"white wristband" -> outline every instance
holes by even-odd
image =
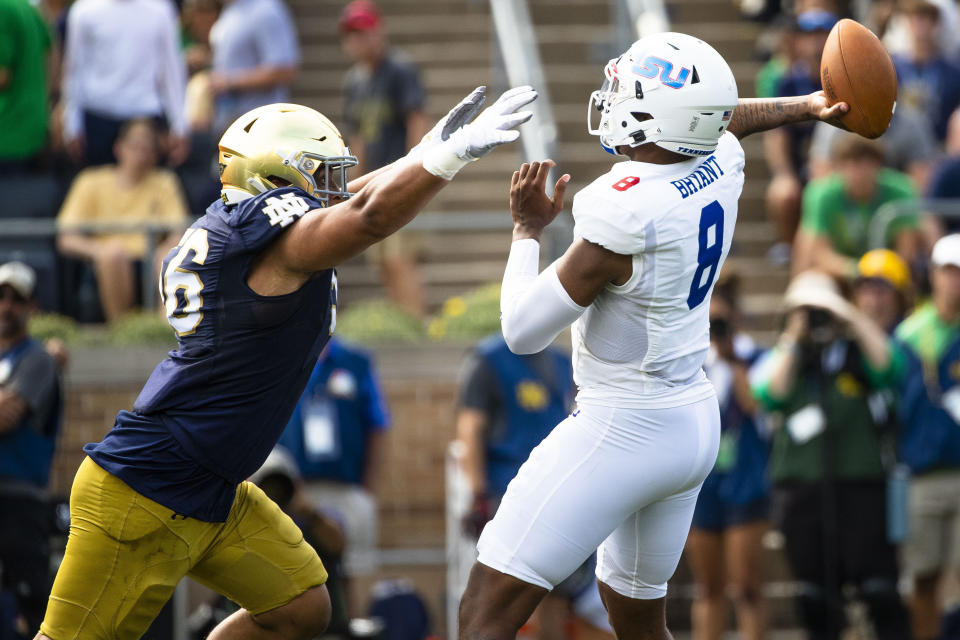
[[[444,142],[423,151],[421,160],[423,168],[430,173],[449,181],[455,176],[457,172],[472,161],[472,159],[462,157],[458,151],[464,147],[463,134],[462,129],[455,132]]]

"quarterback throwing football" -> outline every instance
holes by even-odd
[[[529,86],[511,90],[471,122],[484,100],[482,86],[452,110],[406,158],[345,185],[346,168],[356,164],[332,123],[316,111],[299,105],[279,104],[254,109],[237,120],[219,141],[223,194],[186,233],[164,261],[160,287],[168,319],[178,337],[178,348],[156,367],[130,412],[121,410],[112,429],[101,442],[88,445],[70,495],[71,525],[65,556],[56,577],[38,640],[134,640],[142,635],[183,576],[188,574],[244,607],[223,621],[208,637],[212,640],[312,639],[326,627],[331,613],[324,566],[293,521],[257,487],[244,480],[261,466],[283,430],[336,321],[336,279],[332,268],[405,225],[465,165],[520,134],[514,129],[532,115],[519,110],[537,97]]]
[[[510,196],[514,233],[501,293],[502,331],[515,353],[537,353],[572,323],[573,358],[579,408],[535,448],[507,490],[497,514],[478,539],[479,557],[460,605],[460,638],[491,640],[514,637],[544,595],[598,549],[597,577],[612,626],[621,640],[658,640],[669,638],[664,615],[665,587],[681,556],[701,484],[714,464],[721,432],[715,391],[701,368],[709,345],[709,303],[713,285],[731,245],[744,176],[744,155],[739,138],[788,123],[812,119],[834,122],[849,108],[843,102],[830,107],[821,92],[798,98],[739,100],[733,74],[723,58],[709,45],[687,34],[665,33],[643,38],[606,66],[604,86],[590,97],[589,113],[600,112],[599,127],[591,129],[607,151],[628,157],[576,195],[573,206],[574,242],[559,260],[539,274],[539,236],[560,210],[568,174],[560,177],[552,200],[543,192],[551,161],[523,165],[513,177]]]

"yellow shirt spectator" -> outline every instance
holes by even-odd
[[[57,218],[58,229],[62,232],[93,223],[119,223],[123,224],[146,223],[176,227],[186,227],[188,218],[186,203],[176,175],[167,169],[157,168],[152,170],[137,184],[127,187],[121,187],[116,166],[103,166],[84,170],[75,179]],[[143,260],[146,250],[146,233],[101,233],[91,234],[91,239],[103,244],[114,243],[122,245],[128,255]]]
[[[61,254],[88,262],[94,270],[101,307],[107,320],[112,322],[137,305],[137,266],[156,275],[160,260],[174,244],[182,228],[187,226],[187,209],[177,177],[169,170],[158,168],[157,163],[161,142],[153,122],[147,118],[125,122],[114,146],[118,164],[84,170],[75,180],[58,217],[57,247]],[[86,231],[83,226],[98,223],[133,224],[142,223],[171,227],[170,232],[158,234],[153,264],[145,264],[147,237],[145,232]]]

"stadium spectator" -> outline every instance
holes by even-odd
[[[932,164],[938,153],[938,144],[923,114],[907,106],[898,104],[891,120],[889,129],[878,139],[884,151],[884,166],[909,175],[917,191],[923,191],[928,182]],[[814,128],[810,149],[810,180],[828,176],[834,169],[833,159],[836,146],[844,144],[844,140],[855,135],[827,125],[821,127],[818,123]]]
[[[776,228],[778,241],[769,254],[772,261],[779,264],[787,264],[800,216],[802,189],[807,180],[807,152],[813,129],[813,122],[805,122],[767,131],[764,135],[765,158],[772,175],[766,194],[766,209]],[[820,60],[827,35],[837,20],[837,15],[824,9],[815,8],[802,11],[796,18],[792,37],[793,64],[777,83],[776,96],[804,95],[821,89],[819,72]]]
[[[12,616],[0,618],[0,638],[28,637],[28,633],[37,628],[42,618],[50,585],[50,551],[48,544],[52,519],[48,509],[46,495],[55,443],[62,416],[59,375],[56,362],[28,332],[28,320],[34,304],[33,295],[36,277],[32,269],[23,263],[10,262],[0,266],[0,564],[3,570],[0,585],[0,601],[11,597],[16,603]]]
[[[187,66],[188,75],[192,75],[202,70],[208,69],[212,62],[212,54],[209,41],[210,33],[220,14],[221,0],[184,0],[181,16],[182,30],[182,45]]]
[[[956,204],[960,204],[960,109],[956,109],[951,116],[948,126],[948,131],[945,147],[946,157],[941,160],[934,170],[927,192],[927,196],[932,199],[943,200],[955,200]],[[933,215],[926,217],[929,246],[946,233],[955,233],[960,232],[960,210],[953,208],[952,215],[940,217]]]
[[[916,198],[916,192],[908,176],[883,167],[884,157],[882,148],[878,143],[851,135],[836,145],[834,155],[836,173],[810,182],[803,192],[803,215],[795,243],[793,271],[797,273],[813,268],[839,279],[854,279],[858,276],[857,260],[869,250],[869,227],[874,214],[884,204]],[[908,264],[918,258],[920,240],[918,216],[908,215],[894,220],[887,228],[887,241]]]
[[[290,88],[296,76],[300,60],[300,55],[296,29],[290,11],[282,0],[226,0],[224,7],[208,35],[213,55],[209,86],[215,98],[214,135],[218,136],[239,116],[259,106],[290,101]]]
[[[960,69],[946,58],[940,46],[939,33],[941,27],[941,10],[937,3],[927,0],[909,0],[903,4],[908,19],[909,39],[909,48],[907,52],[893,55],[899,84],[898,102],[920,112],[940,143],[946,138],[948,118],[960,103]]]
[[[124,122],[136,118],[153,118],[161,130],[169,131],[166,148],[168,161],[172,166],[181,163],[189,152],[184,112],[185,68],[179,45],[179,27],[175,5],[169,0],[77,0],[68,13],[62,91],[65,145],[73,160],[81,165],[98,165],[116,162],[114,144]]]
[[[215,151],[217,147],[214,129],[215,110],[214,97],[210,89],[212,54],[210,46],[210,33],[220,14],[220,0],[185,0],[182,17],[185,36],[185,55],[190,75],[186,86],[185,113],[190,139],[190,154],[176,170],[183,186],[190,211],[196,214],[204,212],[211,202],[218,198],[220,189],[219,168]]]
[[[902,429],[900,440],[900,457],[911,469],[909,496],[909,534],[904,547],[905,568],[913,581],[912,613],[915,640],[929,640],[940,637],[940,579],[960,569],[960,453],[960,289],[960,234],[942,237],[933,248],[931,274],[932,296],[930,301],[916,310],[896,329],[896,336],[905,346],[908,363],[901,380],[899,413]]]
[[[48,127],[48,84],[47,65],[51,42],[50,34],[40,14],[27,0],[0,0],[0,133],[0,176],[26,172],[33,168],[47,141]]]
[[[57,247],[64,255],[91,262],[95,275],[102,309],[107,320],[112,322],[135,306],[140,279],[137,274],[143,269],[155,270],[188,221],[187,211],[177,178],[170,170],[157,167],[158,143],[156,129],[151,119],[139,119],[123,124],[115,148],[118,164],[85,169],[77,176],[69,191],[57,218]],[[168,225],[172,232],[160,239],[154,257],[157,264],[146,263],[147,238],[144,232],[88,232],[82,226],[99,223]]]
[[[890,436],[890,416],[876,396],[896,383],[898,355],[890,340],[869,316],[846,301],[830,276],[807,271],[793,279],[785,295],[786,322],[776,346],[758,367],[753,381],[754,397],[770,412],[774,428],[771,464],[773,524],[784,534],[786,557],[794,577],[800,584],[798,602],[802,622],[810,640],[836,640],[845,628],[845,587],[850,587],[865,604],[878,639],[901,640],[910,636],[908,615],[897,590],[898,569],[895,547],[887,541],[885,469],[881,461],[882,439]]]
[[[911,292],[911,278],[908,265],[894,252],[887,249],[875,249],[864,254],[858,262],[858,276],[853,283],[852,298],[854,305],[874,320],[881,329],[891,334],[910,308]]]
[[[726,594],[731,594],[735,606],[740,637],[746,640],[760,640],[766,637],[766,609],[762,594],[762,538],[768,528],[769,490],[766,473],[769,446],[759,431],[756,414],[757,404],[751,394],[747,370],[759,352],[750,337],[737,330],[737,298],[726,293],[730,289],[720,280],[710,303],[710,327],[711,347],[703,368],[716,389],[720,408],[722,432],[717,460],[711,473],[704,482],[699,495],[686,550],[696,589],[692,610],[693,636],[701,640],[720,640],[726,629],[728,613]]]
[[[293,455],[304,478],[306,495],[317,508],[340,515],[347,540],[344,556],[344,574],[349,577],[371,574],[377,568],[378,526],[376,491],[390,419],[373,363],[366,353],[332,338],[318,361],[294,412],[278,443]],[[351,611],[360,612],[359,593],[351,597]]]
[[[757,38],[757,55],[766,60],[764,64],[757,73],[755,78],[756,96],[763,98],[772,98],[778,95],[777,87],[780,80],[792,66],[793,52],[793,39],[794,23],[789,17],[781,15]]]
[[[204,132],[212,138],[212,131],[214,114],[213,97],[209,88],[210,70],[212,62],[212,53],[210,45],[210,33],[219,16],[220,8],[218,0],[187,0],[184,5],[182,18],[184,34],[184,51],[189,77],[186,87],[185,108],[185,118],[191,133]],[[207,140],[202,153],[212,158],[213,140]]]
[[[910,23],[910,11],[913,7],[911,1],[897,0],[874,0],[869,8],[872,21],[866,24],[879,36],[891,55],[908,54],[913,48],[913,35]],[[950,60],[956,61],[960,50],[960,12],[954,0],[926,0],[929,4],[933,4],[939,11],[937,26],[934,35],[938,49]]]
[[[405,57],[388,47],[378,7],[367,0],[357,0],[344,7],[339,24],[342,45],[346,55],[356,64],[349,70],[344,83],[344,113],[345,135],[350,149],[357,155],[361,174],[389,164],[406,154],[429,129],[425,108],[426,95],[417,68]],[[390,299],[411,313],[422,317],[426,313],[424,291],[417,263],[418,241],[415,233],[402,232],[371,248],[366,255],[378,268]]]
[[[464,446],[462,466],[473,496],[470,509],[462,522],[464,532],[473,539],[478,538],[484,526],[493,516],[510,482],[530,453],[569,412],[575,392],[570,356],[553,347],[533,355],[516,355],[510,351],[501,335],[497,334],[483,340],[470,352],[461,370],[456,421],[458,439]],[[596,558],[592,556],[589,560],[556,588],[537,610],[536,619],[539,637],[543,639],[563,638],[565,621],[571,608],[580,623],[597,630],[611,631],[601,606],[595,612],[589,608],[590,597],[597,594],[593,568]]]

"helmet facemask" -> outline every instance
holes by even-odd
[[[599,136],[601,145],[609,154],[618,155],[615,148],[622,145],[635,147],[647,142],[646,130],[652,125],[640,125],[653,117],[648,113],[628,110],[631,105],[636,106],[635,100],[643,99],[643,88],[638,79],[632,92],[628,93],[626,85],[622,87],[616,64],[622,59],[611,59],[604,69],[605,77],[600,89],[592,92],[588,104],[588,133]],[[625,138],[616,139],[612,119],[621,117],[621,129],[627,126],[630,130]],[[594,112],[600,113],[600,120],[597,126],[593,125]]]
[[[303,189],[326,206],[338,201],[346,200],[354,195],[346,190],[348,179],[347,175],[348,169],[357,165],[358,161],[356,156],[349,155],[349,148],[345,149],[348,153],[340,156],[325,156],[305,151],[289,153],[282,161],[283,165],[290,167],[299,173],[310,188]],[[317,183],[317,173],[322,167],[323,175],[321,182]]]

